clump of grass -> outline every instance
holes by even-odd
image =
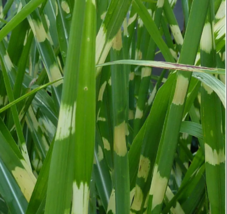
[[[225,145],[225,15],[224,10],[225,0],[206,1],[208,0],[181,0],[184,18],[184,28],[182,32],[173,13],[176,1],[161,0],[155,1],[128,0],[122,1],[83,0],[79,1],[59,0],[32,0],[0,1],[0,174],[0,213],[52,214],[73,213],[106,214],[149,213],[153,214],[166,213],[204,213],[221,214],[225,212]],[[164,62],[154,61],[157,47],[164,58]],[[163,69],[157,76],[153,71],[155,67]]]

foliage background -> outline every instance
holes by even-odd
[[[84,214],[111,213],[115,214],[150,213],[154,214],[165,213],[177,214],[204,213],[220,214],[225,213],[225,49],[225,0],[145,0],[79,0],[0,0],[0,213],[53,214],[71,213]],[[182,5],[180,20],[175,15],[176,3]]]

